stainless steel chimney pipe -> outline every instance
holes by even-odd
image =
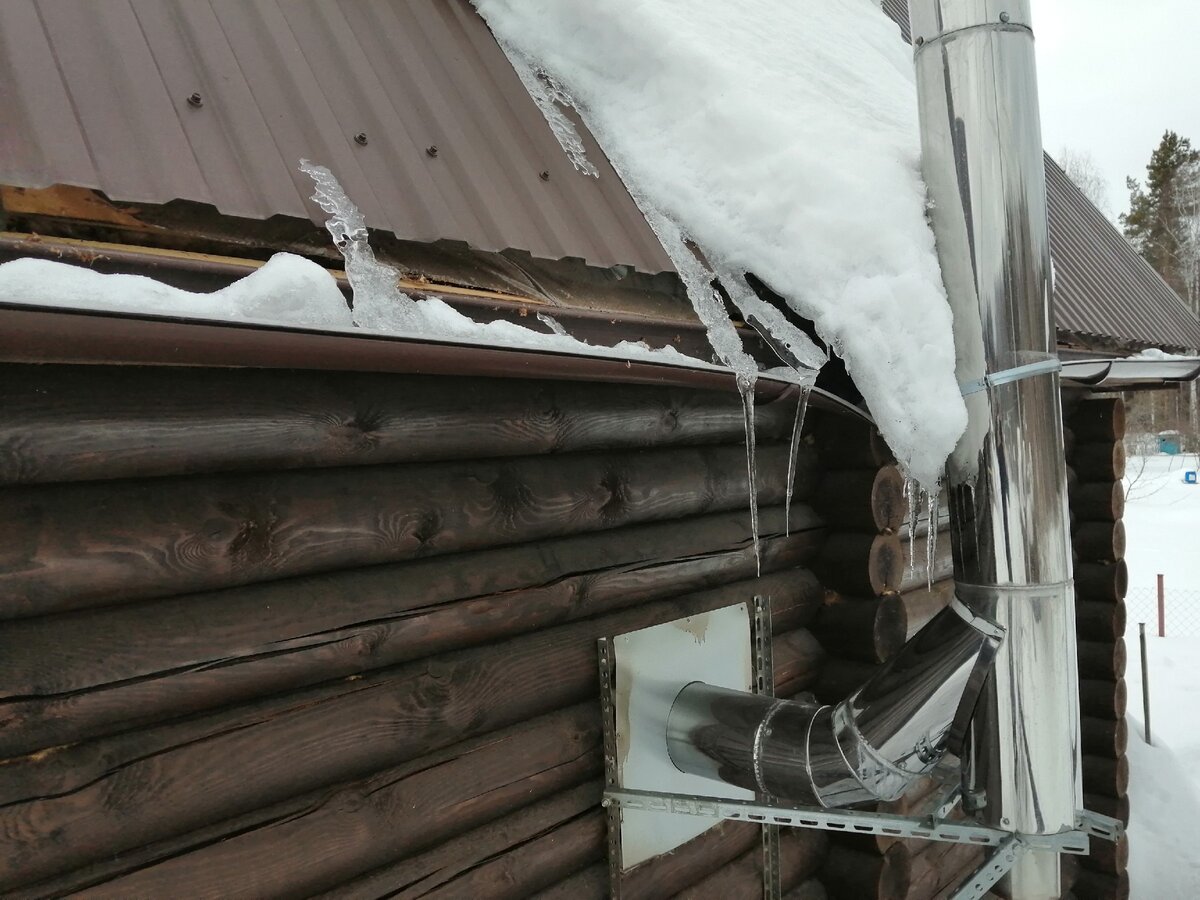
[[[948,748],[960,752],[967,727],[1003,635],[955,600],[910,640],[878,673],[836,706],[744,693],[695,682],[684,687],[674,700],[665,728],[669,758],[680,771],[722,781],[767,795],[809,805],[841,807],[897,798],[919,777],[933,770]]]
[[[986,823],[1018,833],[1052,833],[1074,827],[1081,800],[1075,624],[1059,384],[1054,347],[1044,175],[1029,0],[910,0],[924,173],[943,278],[954,316],[958,376],[968,405],[969,426],[947,466],[957,596],[977,614],[1000,625],[1007,633],[975,714],[963,790]],[[1015,900],[1059,898],[1059,863],[1055,853],[1026,853],[1007,879],[1006,893]]]

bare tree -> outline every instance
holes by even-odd
[[[1069,178],[1107,218],[1112,214],[1108,198],[1108,185],[1095,160],[1090,153],[1065,147],[1061,151],[1057,161]]]
[[[1200,314],[1200,160],[1194,160],[1182,166],[1172,179],[1169,201],[1172,215],[1168,217],[1168,230],[1175,246],[1172,254],[1176,259],[1184,289],[1184,298],[1195,313]]]

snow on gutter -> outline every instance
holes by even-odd
[[[716,277],[744,315],[756,298],[743,281],[751,272],[785,298],[792,310],[813,321],[821,337],[844,359],[885,438],[910,476],[932,490],[967,420],[955,375],[951,322],[931,232],[926,222],[912,65],[896,25],[870,0],[611,0],[599,5],[544,0],[473,0],[585,177],[590,173],[569,123],[554,104],[574,105],[651,222],[688,287],[720,359],[742,375],[747,361],[710,285]],[[759,324],[791,348],[799,364],[820,364],[816,349],[771,321]]]

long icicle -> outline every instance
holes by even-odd
[[[797,462],[801,436],[810,392],[808,387],[800,386],[790,447],[785,499],[785,535],[790,535],[790,512],[793,496]]]
[[[745,423],[748,487],[750,494],[750,508],[753,543],[757,574],[761,576],[761,555],[758,514],[756,459],[755,411],[754,392],[754,380],[743,378],[739,376],[737,380],[738,388],[742,403]]]
[[[938,531],[938,506],[940,494],[940,488],[936,486],[931,490],[926,492],[927,506],[926,566],[927,570],[927,589],[932,590],[932,578]]]

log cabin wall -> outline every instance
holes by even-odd
[[[784,695],[812,687],[823,652],[808,628],[824,599],[813,567],[826,533],[810,503],[821,480],[812,443],[801,446],[789,534],[782,509],[794,398],[760,405],[758,468],[763,540],[762,577],[756,577],[750,537],[741,409],[733,393],[630,385],[278,370],[9,364],[0,367],[0,617],[0,760],[0,891],[4,896],[187,897],[600,897],[607,894],[595,640],[769,593],[774,603],[776,682]],[[754,897],[761,886],[757,828],[728,822],[677,853],[652,861],[629,875],[627,896]],[[783,879],[794,896],[815,897],[827,842],[820,832],[793,832],[782,837]]]
[[[1121,398],[1091,398],[1083,394],[1067,394],[1064,399],[1070,509],[1074,553],[1079,660],[1084,807],[1129,822],[1129,809],[1125,670],[1127,662],[1125,596],[1128,578],[1125,564],[1124,497],[1123,493],[1125,412]],[[1117,843],[1091,840],[1092,855],[1067,862],[1067,873],[1074,881],[1074,895],[1081,900],[1128,900],[1130,889],[1127,867],[1129,850],[1127,836]]]

